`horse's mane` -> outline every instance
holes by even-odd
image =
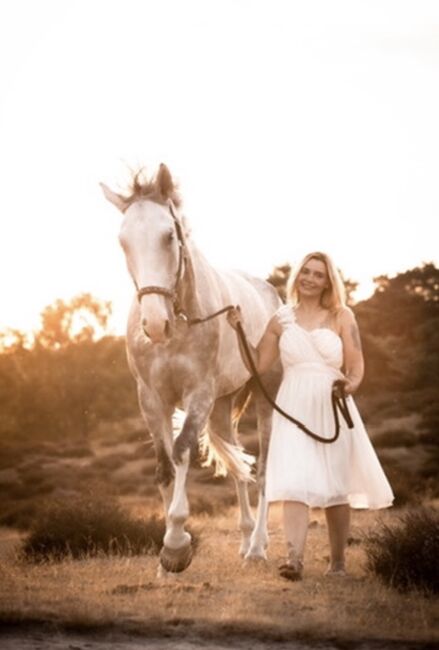
[[[168,189],[167,195],[165,197],[157,179],[158,174],[153,177],[147,177],[144,167],[132,173],[132,178],[128,188],[128,195],[123,197],[129,206],[137,200],[147,199],[163,205],[164,206],[170,198],[177,208],[181,207],[182,203],[181,197],[178,191],[178,186],[172,182],[172,187]]]

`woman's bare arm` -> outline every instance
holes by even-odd
[[[344,365],[346,378],[345,385],[345,392],[348,394],[354,393],[360,385],[364,375],[364,361],[359,330],[354,314],[349,308],[345,308],[339,317],[340,327],[340,334],[343,344]]]

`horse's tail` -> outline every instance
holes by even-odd
[[[232,421],[235,427],[243,414],[247,408],[251,400],[252,394],[251,385],[250,387],[251,380],[249,380],[238,393],[234,400],[232,414]]]
[[[229,472],[236,478],[243,481],[250,482],[255,480],[251,473],[253,464],[255,463],[255,457],[245,451],[241,445],[228,442],[221,436],[215,433],[207,427],[200,438],[200,450],[203,458],[202,467],[208,467],[214,465],[215,469],[214,476],[226,476]]]
[[[199,446],[203,467],[215,466],[214,476],[226,476],[229,472],[239,480],[250,482],[255,480],[252,474],[252,467],[256,460],[254,456],[246,452],[238,442],[234,443],[226,441],[223,437],[213,431],[207,426],[200,436]],[[235,435],[237,423],[248,405],[251,398],[251,384],[249,380],[235,396],[232,413],[232,423]],[[184,412],[177,409],[173,416],[174,435],[180,430],[184,420]]]

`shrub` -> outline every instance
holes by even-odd
[[[19,501],[2,499],[0,509],[0,525],[3,526],[13,527],[22,530],[29,530],[32,526],[34,521],[38,513],[39,502],[37,498],[32,500],[28,499]]]
[[[81,558],[102,553],[127,555],[159,552],[165,530],[165,522],[153,515],[149,520],[133,519],[122,510],[115,498],[104,493],[91,490],[83,494],[69,498],[68,502],[57,500],[50,501],[39,517],[35,519],[29,535],[22,548],[23,557],[33,561],[42,561],[48,559],[59,560],[67,556],[74,558]]]
[[[416,434],[404,429],[399,430],[391,430],[377,434],[373,439],[373,443],[374,447],[379,448],[409,447],[416,445],[418,441]]]
[[[390,458],[380,458],[382,466],[392,488],[395,497],[394,506],[398,507],[405,506],[409,504],[420,504],[424,490],[424,485],[425,481],[420,477],[404,468],[396,461]]]
[[[420,433],[419,438],[420,443],[426,446],[439,446],[439,426],[438,431],[434,432],[425,431]]]
[[[386,584],[400,591],[406,591],[412,589],[417,589],[425,593],[439,593],[439,512],[431,508],[420,508],[410,510],[399,516],[397,523],[390,526],[383,523],[375,530],[366,535],[364,541],[367,560],[366,568]]]
[[[236,497],[234,494],[224,495],[222,499],[218,499],[218,495],[209,499],[202,495],[195,494],[190,500],[190,514],[197,515],[215,516],[223,514],[227,509],[236,504]]]
[[[425,431],[433,432],[434,433],[439,431],[439,414],[436,413],[427,415],[423,415],[420,425],[420,428]]]

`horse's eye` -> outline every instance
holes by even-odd
[[[174,239],[174,231],[171,230],[166,234],[165,241],[168,244],[172,243]]]

